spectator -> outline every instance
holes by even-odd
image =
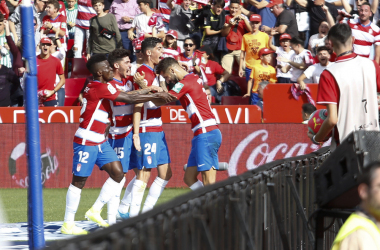
[[[76,2],[76,0],[67,0],[67,10],[66,8],[67,16],[67,21],[68,35],[69,39],[74,39],[75,35],[75,25],[77,17],[78,12],[78,8]]]
[[[53,41],[51,48],[50,46],[50,52],[53,57],[55,57],[60,60],[62,68],[65,64],[65,49],[61,43],[60,39],[59,38],[59,29],[57,29],[55,38],[51,41]],[[65,84],[57,91],[58,99],[58,106],[64,106],[65,96]],[[58,74],[56,74],[55,87],[59,84],[60,80],[60,78]]]
[[[371,10],[372,14],[370,17],[370,21],[376,23],[377,23],[378,18],[374,18],[374,16],[377,16],[378,12],[379,0],[368,0],[370,1],[364,0],[350,0],[348,3],[347,0],[341,0],[342,2],[342,4],[347,13],[348,13],[354,18],[358,18],[359,16],[359,8],[363,3],[368,2],[371,6]]]
[[[310,103],[304,103],[302,106],[302,117],[303,121],[302,123],[304,124],[308,124],[308,122],[310,118],[310,117],[313,113],[314,112],[317,110],[315,106]]]
[[[90,29],[89,46],[87,49],[87,59],[89,59],[91,54],[107,54],[118,48],[122,46],[121,36],[118,28],[115,16],[111,14],[104,12],[104,0],[92,0],[92,5],[98,15],[90,19]]]
[[[243,35],[240,58],[239,69],[239,76],[243,78],[244,72],[244,66],[245,68],[245,75],[247,82],[250,78],[251,72],[253,68],[256,64],[260,64],[260,56],[258,55],[259,51],[263,48],[268,48],[269,36],[265,33],[260,31],[259,29],[261,25],[261,16],[256,14],[250,15],[250,24],[253,32]]]
[[[49,0],[46,6],[46,16],[43,18],[42,23],[41,32],[41,36],[42,38],[44,33],[48,37],[53,39],[56,35],[56,31],[59,30],[58,34],[61,42],[64,47],[65,47],[65,40],[67,23],[67,18],[58,12],[60,8],[58,1],[54,0]]]
[[[338,16],[338,12],[336,7],[332,4],[327,2],[324,1],[326,0],[307,0],[307,5],[305,0],[305,7],[306,5],[309,13],[310,19],[310,36],[311,36],[318,33],[318,31],[319,25],[322,20],[327,20],[327,18],[325,10],[323,10],[323,7],[326,6],[334,18]]]
[[[303,73],[306,68],[314,63],[314,60],[310,51],[304,49],[303,45],[303,41],[299,38],[292,38],[290,41],[291,46],[295,53],[291,59],[280,57],[276,58],[280,61],[285,63],[289,63],[289,64],[284,71],[287,72],[291,69],[292,69],[292,74],[291,81],[292,83],[296,83],[299,76]]]
[[[136,72],[139,67],[143,64],[143,54],[141,50],[141,43],[140,43],[136,45],[135,49],[136,61],[132,63],[131,64],[131,75],[133,76]]]
[[[264,0],[250,0],[249,2],[252,6],[250,10],[252,14],[253,13],[256,13],[261,16],[262,22],[262,27],[261,27],[263,31],[270,32],[271,28],[275,27],[276,22],[276,18],[274,14],[270,10],[273,6],[277,4],[280,4],[284,1],[278,0],[272,0],[268,1]]]
[[[44,106],[52,106],[56,107],[58,105],[57,96],[57,92],[65,83],[65,79],[63,70],[60,60],[50,55],[50,47],[52,44],[51,40],[47,36],[41,39],[39,47],[41,51],[40,55],[37,56],[37,72],[38,90],[40,99],[40,103]],[[56,75],[59,75],[60,81],[55,87]]]
[[[260,101],[258,94],[258,87],[259,83],[263,81],[267,81],[271,83],[277,83],[276,73],[275,69],[270,65],[272,58],[273,51],[267,48],[262,48],[259,52],[260,61],[261,63],[256,65],[252,70],[248,83],[247,94],[244,95],[244,97],[250,97],[250,104],[255,105]]]
[[[330,62],[335,62],[337,57],[336,52],[334,52],[332,48],[329,40],[327,38],[325,41],[325,46],[328,50],[330,54]],[[314,58],[314,63],[319,63],[319,60],[317,54]]]
[[[137,15],[141,13],[138,5],[136,0],[114,0],[110,8],[110,13],[114,14],[115,15],[118,26],[122,40],[123,45],[124,49],[128,50],[132,56],[133,49],[132,45],[132,41],[128,38],[128,31],[132,28],[132,24],[133,20]]]
[[[204,88],[207,96],[208,104],[211,104],[209,105],[213,104],[212,102],[212,98],[211,91],[209,86],[205,85]]]
[[[304,80],[307,79],[311,80],[312,83],[319,83],[320,76],[324,70],[334,64],[329,62],[330,58],[330,54],[327,47],[323,46],[322,47],[318,47],[317,54],[318,54],[318,58],[320,63],[314,64],[308,67],[301,75],[298,79],[297,81],[300,85],[300,89],[305,89],[306,87]]]
[[[219,41],[222,29],[225,23],[225,13],[224,8],[225,4],[224,0],[213,0],[211,8],[206,10],[206,15],[204,16],[203,31],[202,46],[205,45],[210,46],[211,49],[214,55],[217,53],[217,48]]]
[[[184,0],[180,5],[176,4],[174,0],[168,0],[167,2],[167,6],[171,9],[169,26],[169,30],[173,30],[177,32],[178,33],[177,44],[181,50],[181,52],[185,51],[183,49],[184,39],[190,35],[189,33],[189,29],[185,25],[191,17],[192,13],[192,11],[190,8],[191,0]],[[186,17],[183,16],[185,15]]]
[[[285,9],[283,4],[275,4],[271,9],[271,10],[277,18],[274,30],[278,33],[275,37],[275,42],[278,46],[279,42],[279,36],[285,33],[289,34],[292,38],[294,37],[298,37],[298,31],[297,22],[293,13],[289,10]]]
[[[4,23],[6,34],[5,32],[6,37],[6,41],[9,47],[12,54],[13,58],[12,68],[15,73],[18,77],[22,77],[25,70],[24,66],[24,62],[22,61],[22,57],[21,52],[17,47],[14,42],[12,38],[9,26],[9,21],[5,20],[4,19]],[[36,29],[36,25],[37,21],[35,17],[34,18],[35,27]]]
[[[163,43],[163,49],[164,47],[163,56],[164,58],[168,57],[172,57],[173,58],[178,59],[180,52],[181,54],[181,50],[179,47],[177,43],[178,41],[177,39],[178,35],[176,31],[174,30],[169,30],[167,33]]]
[[[263,92],[265,88],[266,88],[269,83],[268,81],[263,81],[259,83],[257,91],[258,97],[259,99],[257,103],[255,104],[258,106],[259,106],[263,113]]]
[[[165,36],[164,27],[158,27],[149,25],[149,21],[155,12],[150,8],[151,0],[137,0],[138,5],[140,10],[143,13],[141,13],[134,18],[132,24],[132,29],[128,29],[128,36],[130,40],[132,40],[136,37],[135,33],[136,33],[138,38],[142,36],[145,38],[151,37],[155,36],[159,38],[164,38]],[[153,30],[155,34],[157,31],[157,35],[153,34]]]
[[[280,47],[277,47],[273,45],[272,40],[272,35],[268,45],[272,50],[274,50],[277,55],[277,57],[281,57],[285,58],[289,60],[294,56],[295,52],[291,49],[290,45],[291,35],[285,33],[281,35],[279,39],[280,43]],[[280,83],[291,83],[291,80],[292,74],[290,70],[286,70],[290,63],[286,63],[279,60],[277,60],[277,82]]]
[[[0,12],[0,51],[1,55],[0,64],[5,66],[8,68],[12,68],[12,63],[10,55],[10,49],[7,43],[5,28],[4,23],[4,17]]]
[[[5,3],[6,1],[6,5],[8,8],[9,12],[9,16],[13,14],[15,10],[15,8],[19,5],[19,1],[15,0],[6,0]]]
[[[20,84],[18,76],[17,76],[13,70],[5,66],[0,64],[0,107],[9,107],[11,104],[11,95],[13,94],[11,90],[16,90],[19,88]],[[2,56],[0,52],[0,57]]]
[[[294,0],[296,1],[290,0],[286,0],[286,5],[290,7],[290,9],[294,11],[297,22],[298,31],[298,35],[301,39],[305,41],[304,47],[307,47],[309,43],[309,29],[310,31],[309,22],[309,15],[308,11],[306,7],[307,1],[301,0]]]
[[[9,17],[9,21],[10,31],[12,32],[14,39],[16,45],[18,41],[21,37],[21,10],[19,5],[15,10],[13,14]],[[36,0],[33,5],[33,14],[37,19],[37,28],[38,32],[39,30],[42,20],[46,13],[45,12],[46,2],[47,4],[48,0]],[[35,38],[35,44],[39,44],[40,38],[39,34],[37,31]]]
[[[90,24],[89,20],[93,17],[96,16],[96,13],[92,6],[91,0],[79,0],[78,3],[78,11],[74,36],[74,43],[73,47],[74,55],[75,58],[81,58],[82,56],[83,45],[86,38],[86,47],[90,46],[89,45],[89,40],[90,32],[89,30]]]
[[[351,19],[344,21],[349,25],[352,30],[352,34],[355,38],[353,46],[353,52],[361,56],[369,58],[370,54],[371,48],[375,44],[375,60],[379,65],[380,61],[380,28],[369,20],[370,16],[372,16],[371,8],[370,3],[366,2],[359,6],[359,18]]]
[[[197,66],[195,62],[197,58],[201,58],[203,56],[199,53],[198,52],[194,52],[195,50],[195,42],[193,38],[192,38],[189,37],[184,40],[184,48],[185,52],[180,54],[179,57],[178,61],[180,65],[184,68],[190,73],[192,73],[194,71],[194,67]]]
[[[224,82],[226,82],[231,75],[217,62],[213,61],[214,57],[211,47],[207,46],[204,46],[199,49],[199,51],[204,52],[201,59],[203,65],[201,66],[205,74],[207,81],[207,85],[210,87],[211,95],[214,96],[217,102],[220,103],[222,96],[228,96],[227,92],[223,86]],[[218,80],[216,80],[218,76],[220,76]]]
[[[221,63],[223,67],[227,72],[231,74],[234,62],[240,63],[240,52],[243,34],[253,31],[248,19],[245,16],[241,15],[240,8],[240,0],[231,0],[229,7],[230,15],[226,16],[226,21],[221,34],[222,36],[226,37],[226,44],[228,51],[223,57]]]
[[[312,53],[314,57],[317,53],[316,52],[318,47],[320,46],[324,46],[327,35],[330,28],[330,27],[327,21],[326,20],[322,20],[320,23],[318,31],[319,31],[318,34],[315,34],[311,36],[309,40],[308,48]]]

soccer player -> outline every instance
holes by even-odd
[[[185,172],[184,181],[192,190],[215,183],[216,177],[216,170],[219,168],[218,163],[218,151],[222,140],[222,136],[208,102],[206,93],[202,85],[202,81],[196,74],[188,74],[178,63],[174,58],[165,58],[156,66],[156,72],[164,77],[170,93],[178,98],[186,111],[192,124],[191,126],[194,134],[192,141],[192,147],[190,155],[188,159],[187,168]],[[201,172],[203,183],[197,179],[198,172]]]
[[[61,43],[65,49],[65,40],[67,24],[66,25],[67,18],[59,13],[60,5],[57,0],[51,0],[47,3],[45,11],[47,15],[43,18],[42,22],[41,33],[46,34],[49,38],[54,38],[56,34],[56,29],[60,28],[59,29],[59,36]],[[42,34],[41,35],[43,38]]]
[[[134,146],[132,149],[131,164],[131,168],[137,168],[137,175],[131,191],[132,195],[129,215],[132,217],[138,215],[146,186],[150,177],[152,168],[157,168],[158,174],[153,183],[150,189],[143,208],[142,212],[152,209],[172,175],[170,164],[170,158],[164,132],[162,128],[161,111],[160,107],[151,102],[135,105],[133,120],[133,133]],[[139,67],[136,74],[145,76],[144,83],[148,86],[159,86],[159,82],[153,69],[159,62],[163,52],[163,47],[160,38],[151,37],[146,39],[142,42],[141,49],[144,57],[144,61],[143,65]],[[125,208],[123,200],[118,212],[126,213]]]
[[[109,225],[100,217],[100,212],[104,204],[108,202],[114,196],[119,196],[125,181],[122,166],[116,154],[104,136],[106,125],[108,122],[108,113],[101,101],[107,99],[113,101],[129,103],[140,103],[148,101],[158,102],[160,100],[163,102],[169,102],[177,99],[169,94],[164,92],[146,95],[152,88],[147,88],[131,94],[126,93],[116,89],[108,82],[113,80],[114,75],[105,55],[100,54],[92,56],[87,63],[87,67],[93,76],[94,80],[88,84],[84,91],[83,98],[83,105],[81,110],[80,123],[79,127],[75,134],[73,145],[74,150],[73,163],[73,178],[68,190],[66,198],[66,207],[64,223],[60,231],[64,234],[75,234],[73,235],[88,234],[85,230],[76,226],[74,222],[75,215],[80,201],[81,191],[85,184],[87,179],[91,174],[94,164],[98,165],[101,170],[105,170],[110,176],[102,187],[100,194],[98,198],[90,210],[86,212],[86,218],[95,222],[99,225],[105,227]]]

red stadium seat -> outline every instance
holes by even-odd
[[[87,68],[86,67],[86,63],[84,58],[73,58],[72,61],[72,70],[70,78],[86,78],[91,75],[91,74]]]
[[[242,77],[231,75],[229,79],[230,80],[231,80],[238,84],[241,89],[242,96],[243,95],[247,93],[247,82],[245,78],[246,77]]]
[[[67,50],[71,50],[74,44],[74,39],[68,39],[67,42]]]
[[[249,100],[250,98],[238,96],[222,96],[221,103],[221,105],[249,105]]]
[[[78,106],[79,104],[78,100],[77,100],[82,89],[86,80],[86,78],[78,78],[74,79],[70,78],[65,80],[65,101],[64,106]]]

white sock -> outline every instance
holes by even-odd
[[[131,202],[132,194],[132,190],[133,184],[136,179],[136,175],[128,184],[125,191],[123,198],[120,203],[119,208],[119,212],[124,214],[129,212],[129,210]]]
[[[132,194],[130,210],[130,217],[133,217],[138,215],[140,210],[141,204],[143,197],[145,189],[146,189],[147,183],[144,182],[136,179],[133,184],[132,190]]]
[[[203,183],[201,181],[197,180],[197,182],[196,182],[190,186],[190,189],[193,191],[200,188],[204,187]]]
[[[115,182],[110,176],[104,184],[97,199],[92,207],[94,210],[99,211],[103,208],[104,204],[106,204],[114,195],[118,193],[120,197],[121,188],[123,187],[120,184],[120,183]],[[125,177],[123,177],[124,180],[125,183]],[[121,181],[122,183],[123,181],[123,180]]]
[[[156,177],[149,190],[149,192],[144,204],[142,211],[142,213],[143,213],[152,209],[156,203],[159,197],[163,191],[168,182],[158,177]]]
[[[82,190],[78,188],[71,184],[70,185],[67,192],[66,201],[66,206],[65,213],[64,222],[74,222],[75,215],[79,205],[81,196],[81,192]]]
[[[107,212],[108,224],[111,225],[116,223],[116,218],[117,210],[119,206],[120,200],[120,194],[123,187],[125,183],[125,178],[123,178],[119,185],[120,192],[116,193],[109,201],[107,204]]]

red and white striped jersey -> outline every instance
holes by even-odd
[[[45,15],[42,20],[42,24],[46,24],[44,23],[49,22],[51,23],[53,27],[58,28],[58,27],[66,33],[67,31],[67,17],[60,14],[58,14],[58,16],[54,19],[53,19],[49,16]],[[55,33],[52,28],[47,35],[49,38],[53,38],[55,37]],[[60,40],[63,46],[65,43],[65,36],[60,36]],[[41,30],[45,30],[45,28],[41,26]]]
[[[140,129],[140,133],[151,132],[162,132],[161,108],[156,106],[155,106],[153,102],[149,101],[149,102],[144,103],[143,107],[141,111]],[[145,72],[145,78],[144,80],[147,86],[159,86],[159,81],[153,69],[147,65],[143,63],[137,70],[138,73],[143,74],[140,72]],[[135,83],[135,89],[139,89],[139,88]]]
[[[193,62],[193,60],[192,62],[194,56],[198,59],[202,58],[202,54],[198,53],[199,52],[194,52],[192,56],[190,57],[186,57],[185,53],[180,53],[179,56],[178,62],[180,62],[187,65],[187,70],[190,74],[191,73],[194,71]]]
[[[76,22],[76,26],[80,28],[88,30],[90,25],[89,21],[92,17],[96,16],[96,13],[92,6],[91,0],[78,0],[78,12]]]
[[[113,101],[117,98],[120,93],[113,85],[109,83],[105,84],[98,81],[93,81],[88,84],[84,90],[83,97],[83,105],[81,109],[80,124],[78,129],[75,134],[74,138],[74,142],[79,144],[84,145],[92,146],[102,144],[105,140],[105,133],[106,127],[109,122],[109,113],[111,110],[107,109],[104,105],[103,100],[106,99]]]
[[[169,23],[170,18],[171,10],[166,3],[167,3],[167,0],[158,0],[159,12],[159,13],[163,14],[163,21],[167,23]]]
[[[179,56],[179,55],[181,52],[179,47],[177,47],[177,50],[176,50],[169,48],[164,48],[163,55],[162,55],[164,58],[169,57],[171,57],[177,60]]]
[[[351,27],[352,31],[352,36],[356,38],[355,39],[353,47],[353,52],[360,56],[367,57],[367,59],[370,55],[371,47],[373,44],[378,45],[380,45],[380,29],[378,26],[371,22],[367,25],[365,26],[360,23],[360,19],[358,18],[354,18],[356,19],[352,19],[344,20],[345,24],[346,23]]]
[[[182,106],[186,111],[191,122],[191,128],[194,134],[194,136],[211,131],[218,128],[215,118],[208,101],[207,96],[202,84],[202,80],[195,74],[192,73],[185,76],[180,82],[176,83],[169,93],[177,97],[181,103]]]
[[[105,108],[106,106],[109,106],[111,123],[108,136],[111,139],[118,139],[125,138],[129,134],[132,129],[133,125],[132,121],[134,104],[129,104],[122,102],[117,102],[109,100],[103,100]],[[115,78],[109,83],[116,88],[122,91],[127,92],[134,90],[133,83],[133,78],[134,77],[130,76],[120,81]]]

